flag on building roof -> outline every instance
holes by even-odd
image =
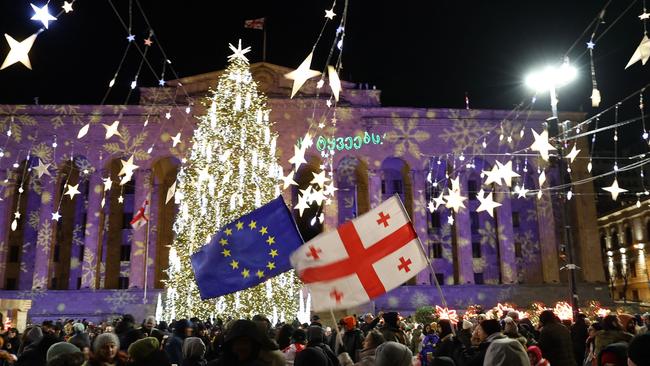
[[[280,196],[267,204],[237,219],[221,228],[208,243],[191,256],[191,261],[199,291],[202,299],[213,298],[249,288],[291,269],[290,253],[304,243],[289,210]]]
[[[257,19],[245,20],[244,27],[246,28],[264,30],[265,18],[259,18]]]
[[[365,303],[397,287],[413,277],[428,265],[416,233],[398,196],[393,196],[368,212],[339,226],[336,231],[322,233],[299,248],[291,256],[291,261],[300,278],[310,291],[312,298],[312,310],[317,311],[352,307]]]

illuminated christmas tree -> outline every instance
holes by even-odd
[[[219,79],[216,91],[205,102],[207,113],[200,120],[194,132],[192,147],[186,162],[179,173],[175,198],[179,204],[179,211],[174,225],[175,239],[170,250],[169,279],[166,283],[167,295],[165,306],[166,319],[197,317],[204,319],[213,316],[241,318],[263,313],[273,318],[293,319],[298,311],[298,294],[300,283],[291,271],[273,278],[253,288],[208,301],[201,301],[189,258],[200,247],[208,243],[217,230],[241,216],[265,204],[280,194],[277,180],[279,168],[275,155],[277,135],[270,130],[269,109],[266,105],[266,98],[257,88],[257,84],[252,78],[246,54],[251,48],[241,49],[241,40],[238,47],[230,46],[233,54],[229,56],[229,64],[223,75]]]

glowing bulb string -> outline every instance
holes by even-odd
[[[20,185],[18,189],[18,195],[16,203],[16,208],[14,212],[14,218],[11,225],[11,230],[15,231],[17,227],[17,220],[21,217],[20,208],[21,198],[24,191],[24,187],[27,173],[29,169],[28,168],[30,164],[30,151],[28,150],[26,157],[25,163],[23,165],[23,172],[20,179]],[[16,159],[14,166],[18,164],[20,154],[17,154]]]
[[[618,140],[618,127],[614,127],[614,138],[613,136],[614,143],[614,154],[615,158],[614,165],[615,179],[617,178],[618,166],[617,152]],[[617,105],[615,109],[615,121],[614,125],[616,126],[618,123],[619,109],[619,105]]]

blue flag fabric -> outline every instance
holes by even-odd
[[[280,197],[226,225],[214,235],[210,243],[204,246],[190,257],[201,298],[206,299],[217,297],[252,287],[288,270],[291,269],[290,254],[304,242],[283,199]]]

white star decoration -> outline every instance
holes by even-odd
[[[74,185],[67,184],[67,192],[64,194],[70,196],[70,199],[73,199],[75,195],[82,193],[78,190],[79,183],[73,186]]]
[[[483,174],[486,176],[484,184],[487,185],[494,183],[501,185],[501,176],[499,172],[499,169],[495,164],[490,171],[483,171]]]
[[[325,18],[332,20],[336,15],[333,10],[333,8],[329,10],[325,10]]]
[[[650,13],[648,13],[644,11],[644,13],[642,13],[642,14],[638,16],[640,20],[646,20],[650,18]]]
[[[293,157],[289,159],[289,163],[295,165],[295,171],[299,171],[298,170],[301,164],[306,164],[307,162],[304,157],[305,151],[305,149],[301,148],[296,145],[294,145],[294,153]]]
[[[236,59],[239,59],[247,63],[248,63],[248,60],[245,54],[251,51],[251,47],[247,47],[244,49],[241,48],[241,39],[239,39],[238,43],[238,47],[236,47],[231,44],[229,44],[229,48],[233,51],[233,54],[229,55],[228,58],[229,61],[232,61]]]
[[[524,187],[526,186],[520,186],[522,187],[516,186],[513,192],[517,194],[517,198],[526,198],[526,196],[529,191],[529,190]]]
[[[3,63],[0,67],[0,70],[7,68],[15,63],[20,62],[29,69],[32,69],[28,54],[38,34],[34,34],[20,42],[17,41],[13,38],[7,34],[4,35],[9,45],[10,50]]]
[[[566,156],[566,158],[570,159],[570,162],[573,163],[573,162],[581,150],[580,149],[576,149],[576,144],[574,144],[570,152]]]
[[[283,183],[283,190],[287,189],[289,186],[294,185],[298,185],[293,178],[294,177],[294,173],[293,171],[289,171],[289,173],[285,176],[283,175],[281,179],[282,179]]]
[[[323,169],[321,172],[317,174],[313,172],[312,173],[314,177],[310,183],[311,184],[316,184],[322,189],[327,181],[331,180],[325,176],[326,173]]]
[[[70,2],[64,1],[64,5],[63,3],[62,7],[66,14],[73,11],[73,7],[72,6],[74,1],[72,2]]]
[[[126,175],[127,176],[131,176],[135,170],[139,168],[139,166],[135,165],[133,161],[134,161],[134,157],[133,155],[126,161],[121,159],[122,167],[119,173],[118,172],[118,176]]]
[[[626,69],[635,63],[641,61],[643,66],[647,62],[650,57],[650,40],[645,33],[639,45],[636,49],[625,68]]]
[[[111,189],[112,183],[111,178],[109,177],[105,178],[102,178],[104,187],[104,191],[109,191]]]
[[[509,188],[512,184],[512,178],[519,177],[520,175],[512,170],[512,161],[509,161],[505,164],[500,163],[502,162],[496,161],[500,178],[504,180],[503,181]]]
[[[37,178],[41,178],[43,174],[47,174],[47,175],[51,176],[51,175],[48,169],[50,165],[51,164],[43,164],[42,159],[41,161],[39,157],[39,165],[33,168],[36,174]]]
[[[325,186],[324,195],[332,195],[339,189],[334,186],[334,182],[331,182],[331,183]]]
[[[312,51],[300,65],[297,69],[286,74],[285,73],[285,78],[289,79],[294,81],[292,88],[291,98],[292,99],[306,81],[311,78],[317,76],[321,74],[320,72],[314,70],[310,70],[310,66],[312,61],[313,55]]]
[[[336,70],[333,66],[328,65],[328,72],[329,84],[336,101],[340,100],[339,99],[339,95],[341,90],[341,83]]]
[[[181,138],[181,132],[178,132],[175,136],[171,138],[172,140],[172,147],[176,147],[179,142],[180,144]]]
[[[544,130],[540,135],[533,129],[531,129],[535,141],[530,147],[531,150],[539,152],[543,160],[548,161],[549,157],[549,150],[557,150],[554,146],[549,143],[548,138],[548,131]]]
[[[51,214],[51,219],[55,221],[58,221],[61,217],[61,216],[58,211],[55,212]]]
[[[611,196],[614,201],[618,200],[617,199],[619,194],[622,193],[627,192],[628,190],[620,188],[616,177],[612,185],[608,187],[603,187],[602,189],[611,193]]]
[[[57,20],[57,18],[52,16],[49,12],[47,3],[41,8],[39,8],[33,4],[30,4],[32,7],[34,11],[34,15],[32,16],[31,20],[36,20],[42,22],[42,23],[47,30],[49,26],[49,21]]]
[[[477,194],[477,198],[480,203],[479,207],[476,210],[476,212],[486,211],[493,218],[493,212],[495,207],[499,207],[503,204],[493,201],[493,192],[488,193],[484,198],[484,192],[482,188]]]
[[[446,207],[450,208],[457,212],[462,208],[465,208],[463,201],[468,198],[462,196],[460,190],[459,178],[457,177],[452,180],[452,188],[449,192],[449,194],[444,196],[446,203]]]
[[[433,201],[435,204],[436,209],[441,206],[444,206],[445,204],[445,200],[443,196],[443,192],[441,192],[438,196],[433,198]]]
[[[304,196],[306,195],[299,195],[298,198],[298,203],[294,208],[294,209],[299,210],[299,215],[301,218],[304,211],[304,210],[309,208],[309,204],[307,202],[307,198]]]
[[[108,139],[114,135],[116,135],[122,137],[118,129],[120,121],[118,119],[111,124],[112,125],[102,124],[106,130],[105,139]]]

